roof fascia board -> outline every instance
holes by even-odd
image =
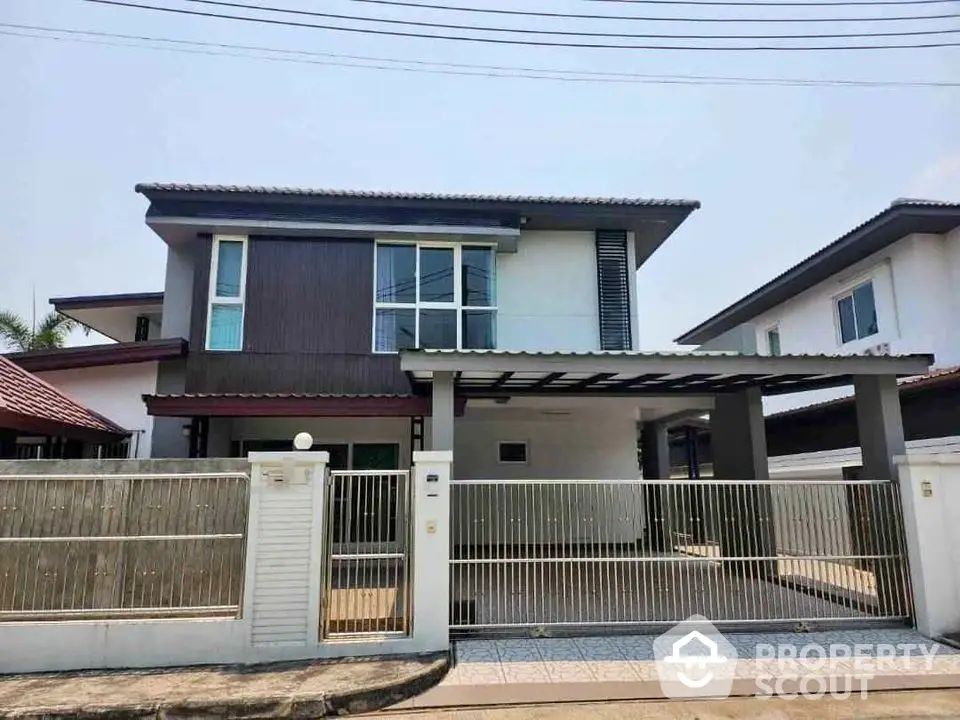
[[[401,369],[406,372],[435,372],[440,371],[513,372],[641,373],[694,374],[699,373],[722,374],[750,374],[885,375],[921,375],[927,373],[934,358],[929,355],[892,356],[853,356],[833,357],[821,356],[697,355],[645,356],[617,355],[519,355],[491,353],[425,353],[406,351],[401,353]]]

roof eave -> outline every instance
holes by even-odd
[[[917,202],[893,205],[785,271],[773,279],[673,340],[679,345],[701,345],[756,317],[783,301],[779,301],[764,306],[764,297],[781,288],[787,283],[797,280],[805,273],[810,273],[828,261],[831,257],[857,243],[893,220],[906,216],[921,218],[938,217],[956,217],[960,226],[960,204],[945,203],[941,204]],[[887,243],[884,247],[913,233],[909,231]],[[805,287],[811,287],[824,279],[813,278]]]

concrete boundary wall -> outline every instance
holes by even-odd
[[[436,612],[437,605],[446,606],[447,574],[432,571],[448,562],[449,486],[452,453],[415,453],[420,465],[412,474],[416,483],[413,505],[414,545],[418,553],[413,563],[413,632],[407,637],[374,636],[360,640],[321,641],[319,617],[323,571],[320,549],[327,453],[291,452],[283,453],[253,453],[248,460],[218,459],[196,460],[23,461],[0,462],[0,475],[250,472],[251,482],[242,616],[236,619],[187,619],[0,622],[0,674],[83,669],[161,667],[196,664],[253,663],[320,658],[418,653],[448,650],[448,616]],[[302,559],[290,573],[273,572],[281,557]],[[292,509],[297,511],[294,533],[286,522]]]

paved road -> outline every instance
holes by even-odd
[[[666,702],[647,701],[580,704],[562,704],[492,708],[444,710],[427,710],[416,712],[384,712],[364,717],[382,720],[586,720],[644,720],[656,718],[672,718],[678,720],[732,720],[736,718],[760,718],[778,720],[905,720],[915,718],[960,718],[960,690],[928,690],[875,693],[864,699],[833,700],[735,699],[718,701]]]

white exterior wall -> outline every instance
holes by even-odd
[[[758,353],[769,353],[766,331],[773,326],[779,327],[782,353],[859,354],[879,344],[889,344],[890,354],[935,353],[937,367],[960,364],[960,332],[954,319],[960,312],[960,232],[956,231],[947,236],[927,235],[910,235],[755,318],[749,324],[756,331]],[[878,334],[841,345],[834,300],[865,280],[872,280],[878,317]],[[773,412],[852,394],[852,387],[765,399],[765,410]]]
[[[472,523],[467,533],[471,542],[527,543],[586,542],[634,542],[643,536],[644,517],[638,465],[636,418],[623,406],[610,403],[592,410],[573,410],[569,416],[542,415],[542,409],[470,408],[455,424],[454,477],[455,481],[451,516],[454,523]],[[521,480],[622,481],[601,485],[585,483],[578,490],[577,483],[518,484],[516,490],[503,486],[471,485],[471,480]],[[499,463],[499,442],[527,442],[527,464]]]
[[[131,439],[131,457],[147,458],[151,457],[153,418],[148,415],[141,395],[156,393],[157,362],[140,363],[42,372],[34,374],[53,385],[73,399],[108,418],[115,423],[135,434]]]
[[[534,351],[587,351],[599,349],[598,291],[595,236],[593,232],[528,231],[521,234],[516,253],[497,253],[497,345],[498,349]],[[633,343],[636,348],[638,331],[635,283],[630,282]],[[628,267],[631,280],[635,279],[636,263],[633,236],[628,233]]]
[[[539,409],[481,408],[468,408],[464,416],[455,420],[454,453],[454,479],[634,479],[638,478],[636,418],[624,411],[604,410],[602,406],[593,411],[577,410],[566,416],[546,415]],[[498,445],[500,441],[526,441],[528,462],[524,464],[499,464]]]
[[[860,447],[838,449],[772,457],[768,459],[770,476],[777,480],[792,479],[802,480],[809,479],[842,479],[844,467],[860,467],[862,463],[862,456]],[[906,442],[906,451],[908,456],[930,454],[956,454],[960,457],[960,436],[922,439]]]

